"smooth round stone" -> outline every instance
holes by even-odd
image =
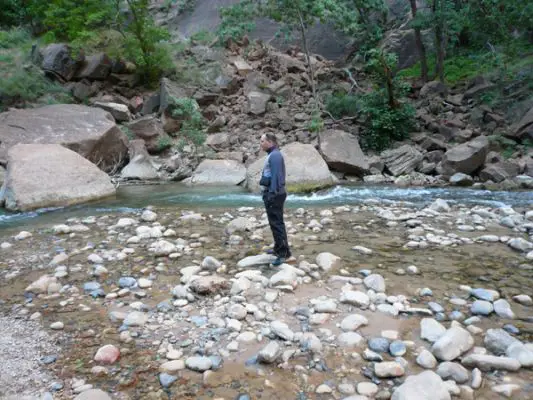
[[[443,307],[439,304],[435,302],[428,302],[428,307],[435,313],[442,313],[445,311]]]
[[[138,281],[138,286],[142,289],[149,288],[151,287],[153,283],[151,280],[144,278],[140,278]]]
[[[341,384],[339,384],[338,387],[339,392],[345,395],[350,395],[355,393],[355,388],[353,384],[345,383]]]
[[[137,281],[135,278],[131,277],[121,277],[118,282],[118,286],[121,288],[133,288],[137,286]]]
[[[88,282],[84,284],[83,288],[85,292],[92,292],[101,289],[101,287],[100,283],[96,282]]]
[[[60,330],[64,329],[64,324],[62,322],[58,321],[59,322],[55,322],[50,325],[50,328],[54,330]]]
[[[503,329],[509,333],[514,335],[518,335],[520,334],[520,330],[518,328],[511,324],[505,324],[503,327]]]
[[[325,384],[320,384],[316,390],[316,392],[317,394],[332,393],[333,390],[329,385]]]
[[[359,382],[357,385],[357,393],[361,395],[371,397],[375,395],[377,393],[379,389],[377,385],[371,382]]]
[[[418,268],[416,266],[412,265],[408,267],[407,268],[407,272],[410,274],[418,274],[419,272]]]
[[[40,359],[41,362],[46,365],[48,364],[52,364],[53,363],[57,360],[57,356],[53,355],[48,355],[50,356],[45,356]]]
[[[480,288],[475,288],[471,290],[470,294],[480,300],[491,301],[491,302],[495,300],[496,300],[495,292],[486,289]]]
[[[450,320],[456,320],[456,321],[464,319],[464,317],[465,317],[463,313],[459,311],[452,311],[449,315]]]
[[[373,271],[366,269],[362,269],[364,270],[360,270],[359,273],[365,277],[369,276],[372,272]]]
[[[159,380],[162,387],[167,388],[169,387],[177,380],[177,376],[174,376],[166,373],[163,373],[159,374]]]
[[[481,300],[477,300],[472,304],[471,311],[472,314],[488,316],[490,314],[494,311],[494,308],[492,304],[488,301]]]
[[[431,289],[429,288],[422,288],[420,292],[420,296],[426,296],[430,297],[433,296],[433,293]]]
[[[210,359],[212,363],[212,367],[211,368],[212,370],[216,370],[221,368],[223,364],[223,360],[222,357],[215,355],[211,355],[213,356],[209,356],[209,360]]]
[[[463,299],[459,298],[452,298],[448,301],[452,304],[458,306],[465,306],[467,303],[467,301]]]
[[[251,395],[249,395],[245,393],[242,393],[238,395],[235,399],[236,400],[252,400],[250,396]]]
[[[396,357],[401,356],[402,356],[406,353],[407,349],[405,345],[402,341],[396,340],[391,343],[389,347],[389,351],[391,355]]]
[[[185,363],[187,368],[188,368],[194,371],[203,372],[212,368],[213,364],[211,359],[208,357],[194,356],[187,358],[187,359]]]
[[[384,338],[370,338],[368,342],[368,347],[373,351],[380,353],[385,353],[389,351],[389,348],[390,344],[388,340]]]

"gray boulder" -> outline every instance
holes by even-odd
[[[56,144],[18,144],[10,149],[8,156],[8,166],[6,179],[0,194],[0,202],[5,201],[5,207],[10,210],[17,211],[25,211],[47,207],[59,207],[77,204],[100,199],[115,195],[115,188],[107,174],[101,171],[98,167],[71,150]]]
[[[474,339],[468,331],[460,327],[452,327],[445,332],[433,345],[431,351],[439,359],[445,361],[452,361],[470,349],[474,346]]]
[[[315,148],[311,144],[291,143],[281,149],[285,162],[287,174],[286,180],[287,190],[290,192],[296,192],[309,191],[330,186],[334,184],[334,180],[330,172],[326,163]],[[249,190],[254,192],[258,192],[260,188],[259,183],[261,173],[264,165],[265,157],[262,157],[249,165],[246,174],[246,185]]]
[[[360,147],[357,136],[341,130],[325,130],[319,134],[320,151],[329,167],[335,170],[361,176],[368,174],[369,170],[369,165]]]
[[[51,44],[41,50],[42,63],[41,67],[44,71],[52,74],[66,81],[72,80],[78,68],[80,63],[83,59],[82,58],[75,60],[71,57],[72,50],[67,44]]]
[[[417,375],[412,375],[407,377],[404,383],[397,388],[392,395],[391,400],[426,400],[430,399],[435,400],[451,400],[451,396],[442,378],[433,371],[425,371]]]
[[[525,138],[533,139],[533,106],[523,117],[514,128],[508,135],[516,139],[524,140]]]
[[[404,145],[396,149],[386,151],[381,154],[381,157],[386,167],[394,176],[398,176],[411,173],[420,165],[424,157],[421,153],[412,146],[408,145]]]
[[[257,115],[261,115],[265,113],[267,109],[267,105],[272,95],[256,91],[253,91],[248,94],[248,98],[249,110],[251,114]]]
[[[130,141],[129,149],[130,162],[125,166],[121,172],[121,178],[126,179],[151,180],[159,178],[157,168],[151,159],[145,148],[145,142],[140,139]]]
[[[506,161],[496,163],[487,165],[479,174],[479,176],[482,181],[486,181],[490,180],[497,183],[504,181],[506,179],[510,179],[518,176],[520,172],[520,168],[518,164],[512,162]]]
[[[469,175],[459,172],[452,175],[449,180],[450,184],[454,185],[455,186],[461,186],[465,187],[468,186],[472,186],[474,182],[473,178]]]
[[[444,154],[443,159],[439,165],[438,170],[442,175],[451,176],[456,173],[461,172],[465,174],[470,174],[478,170],[484,163],[489,147],[489,140],[484,136],[480,136],[470,141],[457,146],[449,150]]]
[[[237,185],[246,180],[246,169],[244,165],[234,160],[203,160],[190,177],[185,180],[186,183],[194,185]]]
[[[60,144],[74,151],[100,167],[103,171],[110,171],[115,169],[126,161],[128,156],[128,138],[118,127],[110,114],[102,109],[72,104],[60,104],[31,109],[12,110],[0,114],[0,163],[6,163],[8,149],[19,143]]]
[[[76,74],[76,78],[78,79],[103,80],[107,79],[107,78],[111,72],[112,66],[112,62],[110,58],[104,53],[99,53],[94,55],[86,57],[81,67]]]
[[[162,124],[155,116],[145,116],[134,121],[128,124],[127,127],[136,138],[144,140],[148,152],[152,154],[156,154],[169,148],[173,143],[167,133],[163,129]]]

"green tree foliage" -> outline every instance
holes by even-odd
[[[126,0],[131,16],[131,21],[126,22],[126,27],[124,31],[125,39],[125,48],[126,56],[134,62],[140,69],[142,75],[148,83],[157,80],[166,69],[169,69],[172,63],[168,51],[161,45],[162,41],[169,39],[170,35],[168,30],[156,26],[154,21],[150,14],[149,8],[150,0]]]
[[[365,122],[365,127],[362,137],[362,144],[366,148],[380,151],[390,146],[393,141],[406,139],[414,125],[414,108],[408,104],[400,101],[409,87],[400,79],[393,76],[397,61],[397,56],[380,50],[374,49],[368,52],[370,58],[367,67],[376,85],[375,90],[361,97],[361,113]]]
[[[201,145],[205,142],[206,138],[205,128],[207,123],[201,112],[198,104],[194,99],[188,98],[179,98],[171,97],[169,107],[170,112],[173,118],[181,121],[180,134],[184,139],[188,140],[197,146]]]

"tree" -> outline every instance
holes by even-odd
[[[415,35],[415,41],[420,58],[421,68],[421,77],[424,83],[428,81],[428,70],[426,53],[425,46],[422,39],[421,26],[420,22],[417,18],[417,7],[416,0],[410,0],[411,10],[412,15],[413,19],[413,27]]]
[[[125,23],[126,27],[124,30],[126,55],[140,68],[142,77],[148,82],[156,81],[165,69],[169,67],[171,63],[168,53],[161,46],[161,42],[168,39],[170,36],[168,30],[156,26],[154,21],[150,14],[149,8],[150,0],[126,0],[131,16],[131,22]],[[121,0],[115,0],[118,7]]]

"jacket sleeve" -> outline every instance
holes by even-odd
[[[269,158],[269,161],[271,173],[271,182],[268,191],[272,193],[277,193],[278,191],[280,179],[280,175],[282,172],[282,155],[278,152],[273,152]]]

